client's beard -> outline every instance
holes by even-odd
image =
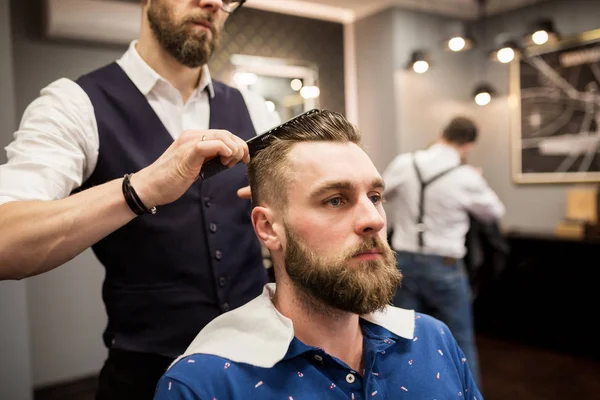
[[[311,312],[322,313],[327,312],[328,308],[362,315],[381,310],[391,302],[397,288],[400,284],[402,277],[396,266],[395,256],[388,243],[375,236],[366,240],[360,245],[333,259],[323,259],[307,248],[289,226],[285,223],[286,240],[287,246],[284,253],[285,267],[290,278],[299,293],[304,306],[308,307]],[[363,261],[352,266],[348,265],[354,255],[373,249],[380,249],[381,257],[376,260]]]

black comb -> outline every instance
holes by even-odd
[[[321,109],[312,109],[301,114],[269,130],[246,141],[247,146],[248,145],[250,157],[254,157],[256,153],[266,147],[265,141],[270,137],[277,134],[281,128],[295,124],[304,117],[321,112]],[[217,174],[222,171],[227,170],[227,166],[222,164],[219,155],[204,164],[199,175],[200,179],[205,180]]]

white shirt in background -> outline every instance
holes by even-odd
[[[478,171],[469,165],[459,167],[433,182],[425,189],[424,200],[424,223],[426,227],[424,234],[424,248],[419,250],[417,224],[420,190],[420,183],[413,165],[412,154],[398,155],[389,165],[383,175],[386,185],[385,194],[393,207],[394,219],[390,223],[394,230],[392,241],[393,248],[398,251],[419,252],[457,258],[463,258],[466,252],[465,237],[469,227],[469,212],[477,219],[489,221],[501,218],[505,211],[503,204]],[[437,143],[426,150],[416,152],[415,158],[423,180],[427,181],[439,173],[459,164],[460,157],[457,151],[449,146]]]
[[[62,77],[41,90],[41,95],[27,107],[13,141],[6,148],[8,162],[0,167],[0,204],[16,200],[53,200],[67,197],[93,173],[98,159],[99,137],[92,103],[84,90],[76,82]],[[135,47],[138,41],[133,41],[126,52],[117,62],[149,103],[169,133],[175,140],[184,130],[205,130],[209,128],[210,107],[208,97],[215,97],[211,77],[207,66],[203,66],[201,82],[184,105],[179,91],[149,66],[140,56]],[[256,132],[261,133],[280,123],[278,117],[269,111],[260,96],[243,94]]]

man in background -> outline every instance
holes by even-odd
[[[397,264],[404,277],[402,287],[393,299],[396,306],[428,313],[440,319],[448,325],[465,354],[475,378],[480,384],[480,377],[473,325],[469,281],[463,262],[465,251],[465,236],[469,228],[469,214],[485,222],[501,218],[504,213],[504,206],[477,169],[462,163],[477,140],[477,127],[470,119],[460,116],[451,120],[441,134],[437,142],[425,150],[397,156],[386,169],[383,176],[386,183],[386,198],[390,200],[394,211],[392,246],[397,252]]]
[[[338,113],[317,111],[296,119],[262,142],[266,147],[253,156],[249,168],[253,202],[252,221],[257,235],[271,253],[276,283],[266,285],[263,295],[240,308],[217,318],[202,330],[183,356],[171,366],[159,383],[155,400],[230,399],[394,399],[406,396],[417,399],[482,398],[462,353],[446,325],[428,316],[389,306],[401,278],[393,253],[386,241],[386,218],[382,202],[385,183],[360,144],[360,136],[356,128]]]
[[[269,113],[263,101],[245,101],[239,91],[211,79],[207,64],[215,49],[227,18],[242,6],[244,0],[146,0],[141,3],[142,19],[140,35],[119,60],[72,81],[64,78],[49,84],[27,108],[13,142],[7,147],[8,163],[0,167],[0,279],[19,279],[43,273],[61,265],[91,246],[107,272],[102,293],[109,320],[102,339],[110,352],[99,377],[98,400],[152,399],[158,380],[175,357],[182,353],[199,330],[215,317],[241,305],[260,294],[267,277],[262,263],[261,248],[250,223],[250,201],[237,197],[237,190],[247,185],[245,165],[236,165],[240,160],[248,162],[246,140],[271,127]],[[204,182],[197,179],[204,161],[216,157],[232,168]]]

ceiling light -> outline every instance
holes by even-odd
[[[476,94],[475,99],[476,104],[480,106],[484,106],[490,103],[491,101],[491,94],[487,92],[483,92]]]
[[[269,112],[274,112],[276,107],[274,102],[266,99],[265,104]]]
[[[426,58],[425,53],[421,51],[416,51],[412,53],[411,58],[407,66],[409,68],[413,69],[414,72],[421,74],[427,72],[430,66],[429,62]]]
[[[497,35],[494,41],[495,43],[495,49],[490,54],[491,60],[498,62],[505,63],[509,63],[514,60],[517,55],[521,52],[521,47],[519,43],[513,37],[511,33],[504,32]]]
[[[493,95],[495,91],[490,85],[486,84],[481,84],[476,87],[473,93],[474,99],[476,104],[480,106],[484,106],[490,103]]]
[[[515,54],[514,50],[510,47],[505,47],[500,49],[499,49],[497,53],[497,59],[502,63],[507,63],[511,62],[514,58]]]
[[[548,19],[541,19],[532,24],[530,32],[534,32],[529,34],[525,36],[525,41],[527,45],[542,45],[548,43],[556,43],[559,39],[559,35],[554,26],[552,20]]]
[[[539,30],[541,31],[537,31],[532,34],[532,40],[535,44],[540,45],[547,43],[549,39],[549,33],[544,30]]]
[[[313,99],[319,97],[320,93],[320,91],[319,87],[315,86],[305,86],[300,89],[300,94],[302,98],[307,99]]]
[[[297,79],[293,79],[290,83],[291,88],[295,91],[299,91],[302,88],[303,84],[301,80],[296,78]]]
[[[458,52],[462,50],[466,47],[466,40],[462,37],[452,37],[448,42],[448,48],[454,52]]]
[[[449,38],[444,43],[444,47],[446,50],[450,50],[454,52],[458,52],[468,50],[473,47],[473,40],[469,32],[469,27],[463,22],[456,22],[450,24],[447,30],[447,35],[444,37]]]
[[[501,44],[497,50],[493,51],[490,55],[491,59],[503,63],[509,63],[514,60],[516,55],[520,52],[520,47],[516,42],[511,40],[512,41],[506,41]]]
[[[417,73],[421,74],[427,72],[427,71],[429,68],[429,64],[427,61],[421,60],[420,61],[416,61],[413,65],[413,70]]]

